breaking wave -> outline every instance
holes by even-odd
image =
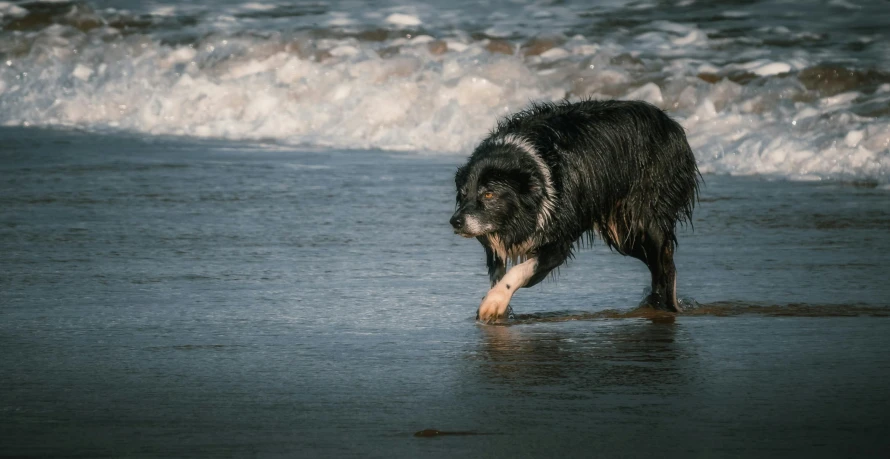
[[[507,15],[498,1],[481,11],[469,1],[437,7],[408,7],[392,3],[338,2],[297,7],[274,3],[225,3],[226,7],[153,5],[151,10],[101,8],[93,4],[61,2],[0,3],[0,124],[73,127],[95,131],[122,130],[150,134],[240,139],[347,149],[380,149],[451,153],[468,151],[502,116],[537,100],[614,98],[646,100],[667,110],[685,126],[703,173],[762,174],[800,180],[832,179],[890,183],[890,72],[886,67],[889,46],[880,23],[868,1],[844,14],[863,15],[857,28],[830,35],[809,23],[788,26],[763,20],[768,11],[720,9],[690,1],[659,9],[642,1],[625,6],[588,7],[581,2],[532,2]],[[815,2],[813,23],[850,5]]]

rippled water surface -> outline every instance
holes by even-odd
[[[890,193],[873,183],[801,182],[707,175],[693,230],[680,232],[678,289],[691,309],[677,318],[634,310],[648,282],[645,266],[595,245],[561,270],[559,279],[516,294],[517,321],[507,326],[475,325],[473,313],[488,284],[479,244],[451,234],[447,220],[453,208],[452,179],[461,156],[308,149],[223,142],[6,128],[0,130],[0,403],[0,442],[4,454],[28,456],[234,457],[551,456],[879,456],[888,446],[890,311],[886,259],[890,246]],[[447,434],[415,438],[425,428]]]

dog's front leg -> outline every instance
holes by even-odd
[[[509,303],[515,291],[527,284],[528,282],[535,274],[538,263],[537,258],[531,258],[524,262],[512,267],[503,277],[495,283],[483,300],[478,310],[477,319],[483,322],[490,323],[506,317],[506,313],[508,309]]]
[[[504,276],[506,272],[506,265],[505,261],[499,258],[496,253],[487,246],[485,249],[487,257],[487,265],[490,278],[490,287],[493,288]]]

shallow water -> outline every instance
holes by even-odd
[[[872,184],[789,181],[707,175],[693,230],[681,231],[677,258],[679,294],[699,306],[673,319],[634,310],[648,284],[645,266],[598,246],[581,252],[554,280],[518,293],[513,304],[519,320],[508,326],[477,326],[472,318],[488,282],[479,244],[452,235],[447,221],[453,208],[453,173],[462,157],[291,148],[281,146],[2,128],[0,158],[0,438],[3,454],[46,456],[337,456],[637,456],[877,456],[890,445],[888,284],[885,257],[890,248],[890,193]],[[472,435],[413,436],[425,429]]]

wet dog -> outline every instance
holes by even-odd
[[[483,140],[456,174],[457,209],[449,221],[457,234],[478,239],[485,249],[491,288],[478,309],[477,319],[488,323],[504,318],[515,290],[537,284],[569,258],[578,242],[591,242],[595,233],[612,249],[645,262],[651,273],[651,293],[644,301],[654,308],[678,312],[680,308],[676,295],[676,274],[673,256],[677,243],[675,232],[677,223],[690,221],[697,196],[700,176],[682,127],[654,105],[639,101],[591,101],[536,104],[499,122],[497,127]]]

